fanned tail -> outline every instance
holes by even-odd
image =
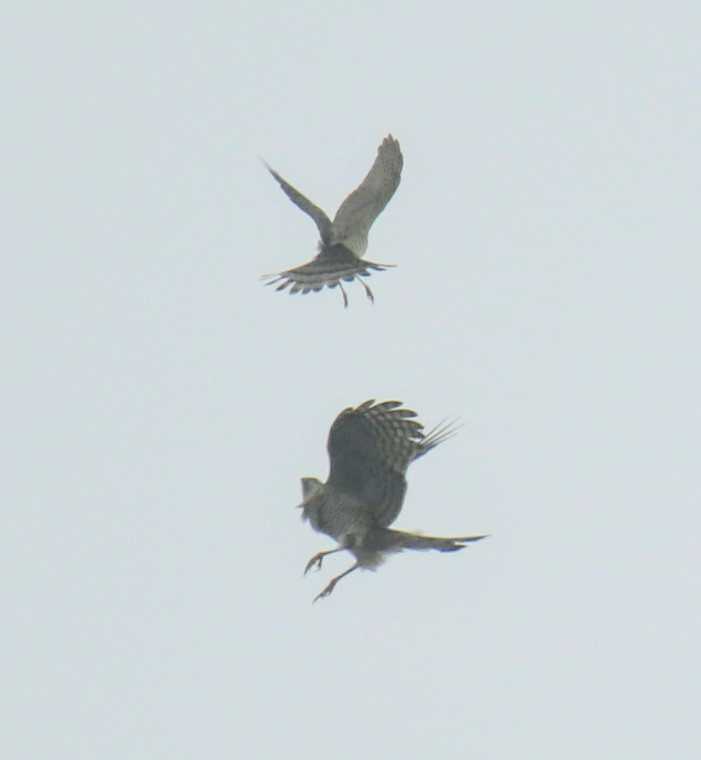
[[[380,264],[360,259],[342,245],[338,244],[333,246],[322,246],[318,256],[306,264],[276,274],[264,275],[261,279],[265,280],[267,285],[276,285],[276,291],[284,290],[290,286],[289,294],[317,292],[325,287],[334,288],[339,287],[343,295],[345,305],[349,304],[343,287],[343,282],[351,282],[355,280],[361,283],[369,300],[374,303],[374,297],[370,288],[361,278],[368,278],[372,271],[383,271],[393,265]]]

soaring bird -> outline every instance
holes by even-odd
[[[355,564],[332,580],[314,600],[329,596],[340,579],[359,568],[374,569],[383,562],[385,555],[406,549],[451,552],[465,548],[465,544],[483,539],[485,534],[448,538],[432,537],[389,529],[401,510],[407,487],[405,475],[409,465],[455,433],[453,424],[440,424],[425,434],[421,423],[414,420],[416,413],[402,407],[402,402],[369,400],[354,408],[350,407],[341,412],[332,424],[327,445],[330,462],[330,472],[326,484],[312,477],[302,478],[303,501],[300,505],[304,519],[316,530],[337,540],[338,548],[320,552],[310,559],[305,568],[305,574],[314,566],[321,568],[323,557],[347,549],[355,558]]]
[[[269,284],[279,283],[276,289],[283,290],[291,284],[290,293],[320,291],[325,285],[332,289],[339,285],[346,308],[349,302],[341,281],[352,282],[355,278],[362,284],[369,299],[374,302],[372,291],[361,278],[370,276],[370,270],[381,271],[393,265],[381,264],[361,260],[367,249],[369,229],[392,197],[399,185],[403,162],[403,158],[398,141],[390,134],[383,141],[378,149],[376,158],[368,174],[359,186],[343,201],[332,222],[325,213],[266,164],[267,168],[293,203],[312,218],[320,233],[317,256],[308,263],[276,274],[264,275],[263,279]]]

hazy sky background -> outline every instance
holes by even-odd
[[[257,2],[245,3],[26,3],[3,21],[3,386],[5,439],[1,544],[4,620],[1,757],[14,760],[284,757],[324,758],[695,758],[699,756],[701,360],[699,356],[701,64],[699,3],[595,2],[417,3]],[[429,426],[449,416],[465,422],[458,435],[412,467],[399,527],[437,534],[492,533],[492,538],[456,555],[400,554],[375,573],[355,573],[316,606],[310,601],[352,558],[334,554],[320,572],[301,577],[309,556],[334,544],[299,521],[300,476],[327,474],[326,433],[337,412],[368,398],[404,400]],[[258,276],[302,263],[315,253],[317,230],[286,198],[258,160],[261,155],[330,214],[366,173],[388,131],[399,138],[406,159],[402,184],[371,232],[368,258],[399,267],[373,276],[374,308],[358,285],[349,286],[350,308],[344,311],[338,291],[292,297],[261,286]]]

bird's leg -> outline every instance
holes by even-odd
[[[333,550],[323,551],[318,553],[311,558],[305,567],[304,576],[316,563],[317,569],[321,569],[323,557],[330,554],[340,551],[344,550],[344,547],[338,547]]]
[[[371,290],[367,284],[359,277],[355,278],[363,287],[370,302],[374,304],[374,296]]]
[[[336,585],[340,579],[346,576],[360,567],[360,566],[357,562],[347,570],[334,578],[330,582],[323,591],[314,598],[313,603],[320,599],[330,595],[333,591]]]
[[[338,283],[339,287],[343,297],[344,304],[344,308],[348,308],[348,298],[345,290],[339,278]]]

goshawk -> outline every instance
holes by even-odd
[[[289,270],[262,277],[269,284],[279,283],[276,290],[283,290],[291,285],[289,293],[320,291],[325,285],[331,288],[339,287],[342,293],[345,307],[349,303],[341,281],[352,282],[355,278],[362,284],[369,299],[374,300],[373,293],[361,278],[370,276],[370,270],[381,271],[392,265],[382,264],[361,260],[367,249],[369,229],[390,200],[399,185],[403,163],[403,159],[398,141],[389,135],[383,141],[378,150],[376,159],[364,180],[341,204],[332,222],[325,213],[266,164],[267,168],[293,203],[313,219],[320,233],[319,253],[312,261]]]
[[[334,538],[339,544],[337,548],[317,553],[306,565],[305,574],[315,565],[321,568],[323,556],[348,549],[357,560],[350,568],[333,579],[314,601],[330,594],[339,580],[359,568],[374,569],[383,562],[385,555],[406,549],[451,552],[463,549],[465,544],[482,539],[486,535],[476,535],[448,538],[432,537],[389,529],[401,510],[407,487],[405,475],[409,465],[455,433],[452,424],[440,424],[425,435],[422,424],[414,420],[416,413],[402,407],[401,401],[387,401],[380,403],[370,400],[354,408],[347,408],[338,415],[331,428],[327,445],[330,461],[330,473],[326,484],[309,477],[302,479],[303,502],[300,507],[313,528]]]

